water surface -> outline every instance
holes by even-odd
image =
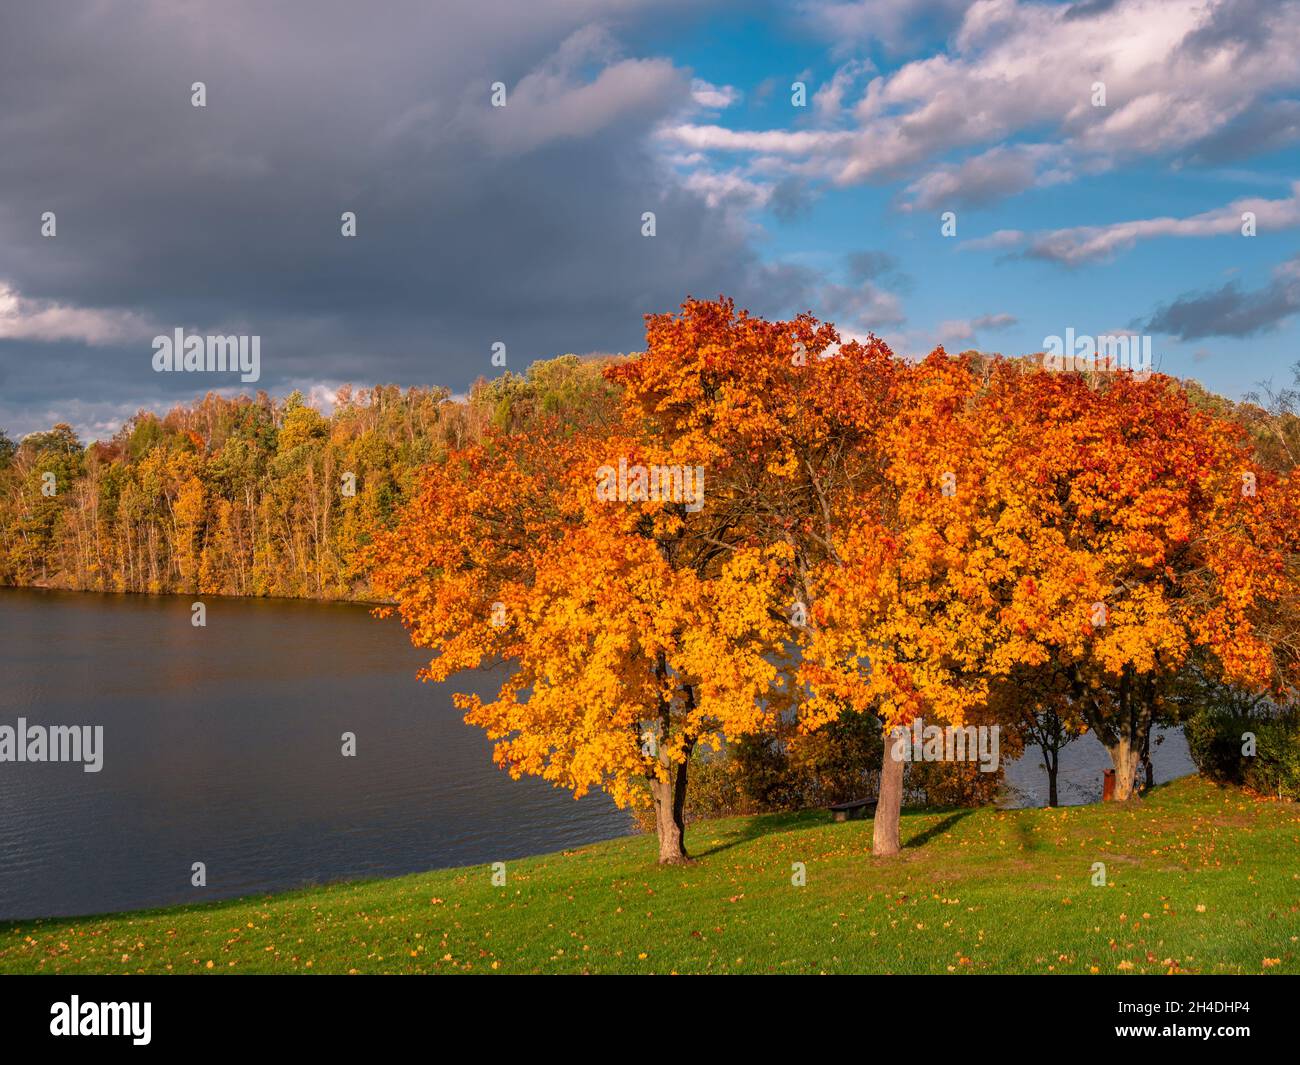
[[[631,831],[630,819],[601,793],[579,800],[537,778],[513,781],[490,762],[491,743],[451,705],[451,686],[417,682],[415,672],[424,661],[396,620],[376,621],[362,605],[206,597],[207,627],[192,626],[189,597],[123,596],[0,588],[0,724],[14,725],[20,715],[33,724],[104,725],[103,769],[89,774],[78,765],[0,763],[0,918],[96,913],[287,889],[307,884],[517,858],[611,838]],[[496,678],[476,674],[455,687],[490,694]],[[357,757],[341,756],[343,732],[357,734]],[[195,861],[206,863],[207,888],[190,886]]]

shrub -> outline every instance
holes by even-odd
[[[1201,775],[1217,782],[1243,785],[1259,793],[1295,800],[1300,798],[1300,711],[1264,705],[1252,710],[1206,707],[1200,709],[1185,721],[1185,731],[1192,759]],[[1246,733],[1255,735],[1255,752],[1253,756],[1244,753]]]

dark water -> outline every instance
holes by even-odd
[[[1069,743],[1061,753],[1058,774],[1058,799],[1062,806],[1099,802],[1102,794],[1104,770],[1111,768],[1110,759],[1101,743],[1089,733]],[[1046,806],[1048,797],[1048,779],[1038,747],[1030,746],[1021,758],[1007,763],[1005,777],[1007,788],[1000,804],[1009,807]],[[1160,784],[1196,772],[1188,751],[1186,740],[1180,728],[1154,730],[1151,758],[1155,783]]]
[[[190,598],[119,596],[0,589],[0,724],[104,725],[103,769],[89,774],[78,764],[0,762],[0,918],[96,913],[285,889],[309,883],[510,859],[614,837],[630,830],[629,818],[598,792],[578,801],[538,779],[511,780],[490,762],[490,742],[452,706],[449,687],[417,682],[414,674],[423,661],[396,620],[378,621],[356,605],[207,598],[207,627],[191,626]],[[342,757],[340,736],[345,730],[357,734],[357,757]],[[190,887],[192,862],[206,863],[207,888]],[[484,694],[494,690],[493,677],[480,675],[464,686]]]

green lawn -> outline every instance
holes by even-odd
[[[493,887],[489,866],[439,871],[383,881],[338,884],[279,895],[88,919],[27,921],[0,926],[0,972],[316,972],[630,973],[703,972],[1031,972],[1300,973],[1300,810],[1187,778],[1158,789],[1135,810],[1108,805],[1057,810],[912,812],[903,816],[904,853],[894,861],[870,858],[871,822],[832,823],[824,811],[705,822],[691,826],[687,843],[699,860],[689,867],[657,869],[652,838],[636,837],[509,863],[506,887]],[[1108,884],[1092,886],[1094,862],[1105,862]],[[795,861],[806,865],[806,887],[790,882]]]

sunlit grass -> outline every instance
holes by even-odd
[[[1263,802],[1191,777],[1160,788],[1134,809],[1111,804],[1054,810],[969,810],[904,813],[902,857],[885,861],[870,857],[871,821],[835,823],[822,811],[698,823],[690,828],[687,842],[698,861],[687,867],[657,868],[653,838],[634,837],[509,863],[505,887],[493,886],[490,866],[451,869],[387,880],[332,885],[279,895],[89,919],[26,921],[0,926],[0,972],[300,972],[645,973],[752,972],[1300,973],[1300,806]],[[806,887],[791,884],[796,861],[806,867]],[[1105,864],[1106,887],[1092,886],[1096,862]]]

